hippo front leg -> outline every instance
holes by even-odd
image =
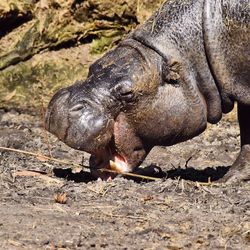
[[[250,180],[250,106],[242,105],[243,104],[238,104],[238,118],[240,127],[241,145],[241,150],[239,155],[236,160],[231,167],[224,177],[219,181],[221,182],[234,183],[234,182]]]

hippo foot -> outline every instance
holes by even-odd
[[[243,147],[242,145],[241,151],[239,155],[234,163],[230,168],[228,172],[219,180],[217,181],[220,183],[225,182],[229,184],[237,183],[243,181],[249,181],[250,179],[250,145],[244,145]]]

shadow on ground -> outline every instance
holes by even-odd
[[[228,171],[230,167],[228,166],[219,166],[214,168],[208,167],[202,170],[197,169],[192,167],[180,168],[172,169],[165,172],[159,167],[154,165],[149,166],[144,168],[139,168],[135,173],[145,176],[166,179],[178,179],[178,178],[191,181],[198,182],[205,182],[212,181],[216,181],[223,177]],[[62,168],[54,168],[53,172],[56,177],[65,179],[69,181],[73,181],[78,183],[82,182],[87,183],[96,180],[89,172],[83,170],[77,173],[73,173],[71,168],[64,169]],[[142,182],[148,182],[151,180],[146,180],[136,177],[124,176],[124,178],[132,180],[139,183]]]
[[[82,170],[82,171],[75,173],[73,173],[71,168],[65,168],[67,169],[61,168],[55,168],[54,167],[53,172],[56,177],[65,179],[68,181],[73,181],[77,183],[83,182],[86,183],[90,182],[95,180],[95,179],[89,172],[85,171]]]
[[[212,181],[216,181],[223,177],[228,171],[230,167],[228,166],[218,166],[214,168],[210,167],[208,167],[202,170],[199,170],[192,167],[188,167],[184,169],[180,168],[167,171],[167,177],[173,179],[179,178],[186,180],[202,182],[208,182],[209,178]]]

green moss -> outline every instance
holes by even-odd
[[[85,79],[87,75],[89,65],[88,63],[84,64],[81,63],[81,56],[78,57],[73,54],[71,59],[71,54],[68,50],[65,56],[54,55],[54,57],[51,57],[49,52],[41,55],[37,55],[28,61],[17,64],[19,65],[8,67],[7,69],[0,71],[0,80],[1,84],[0,91],[0,106],[11,107],[29,108],[33,109],[38,107],[43,104],[46,105],[54,92],[58,89],[68,85],[73,84],[76,80]],[[9,95],[15,90],[15,94],[9,100]]]
[[[108,49],[112,46],[113,38],[109,37],[102,37],[99,39],[94,39],[91,44],[91,51],[89,51],[93,54],[100,54],[107,50]]]
[[[0,20],[3,24],[6,20],[6,16],[15,18],[15,15],[30,16],[32,20],[28,19],[23,25],[18,26],[7,34],[0,38],[1,43],[0,54],[0,107],[5,107],[36,108],[46,104],[57,89],[72,84],[77,80],[84,79],[87,75],[89,65],[96,57],[101,55],[104,51],[108,50],[126,35],[137,23],[145,18],[151,11],[147,6],[152,3],[152,6],[156,7],[155,1],[147,0],[143,1],[119,0],[115,2],[111,0],[107,0],[81,1],[76,4],[72,4],[72,1],[60,1],[56,4],[52,1],[48,1],[48,6],[44,8],[39,1],[25,0],[3,0],[0,4]],[[89,51],[89,45],[80,45],[78,44],[88,40],[93,37],[97,38],[91,43]],[[72,45],[71,49],[62,49]]]

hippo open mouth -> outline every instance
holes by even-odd
[[[140,165],[140,164],[144,159],[147,154],[139,137],[135,133],[131,126],[127,121],[126,115],[124,113],[120,113],[115,121],[114,126],[113,136],[110,142],[103,148],[97,150],[91,155],[89,163],[92,174],[103,179],[114,176],[115,174],[108,173],[108,171],[105,173],[101,173],[100,169],[105,169],[112,170],[117,173],[121,173],[130,172]]]
[[[129,172],[133,169],[130,167],[127,159],[117,152],[113,142],[113,141],[105,148],[104,149],[100,149],[90,156],[89,165],[93,174],[98,177],[105,175],[105,173],[104,172],[102,175],[100,171],[105,172],[105,169],[110,170],[112,170],[118,174],[119,173]],[[106,171],[107,172],[106,176],[111,176],[111,174]]]

